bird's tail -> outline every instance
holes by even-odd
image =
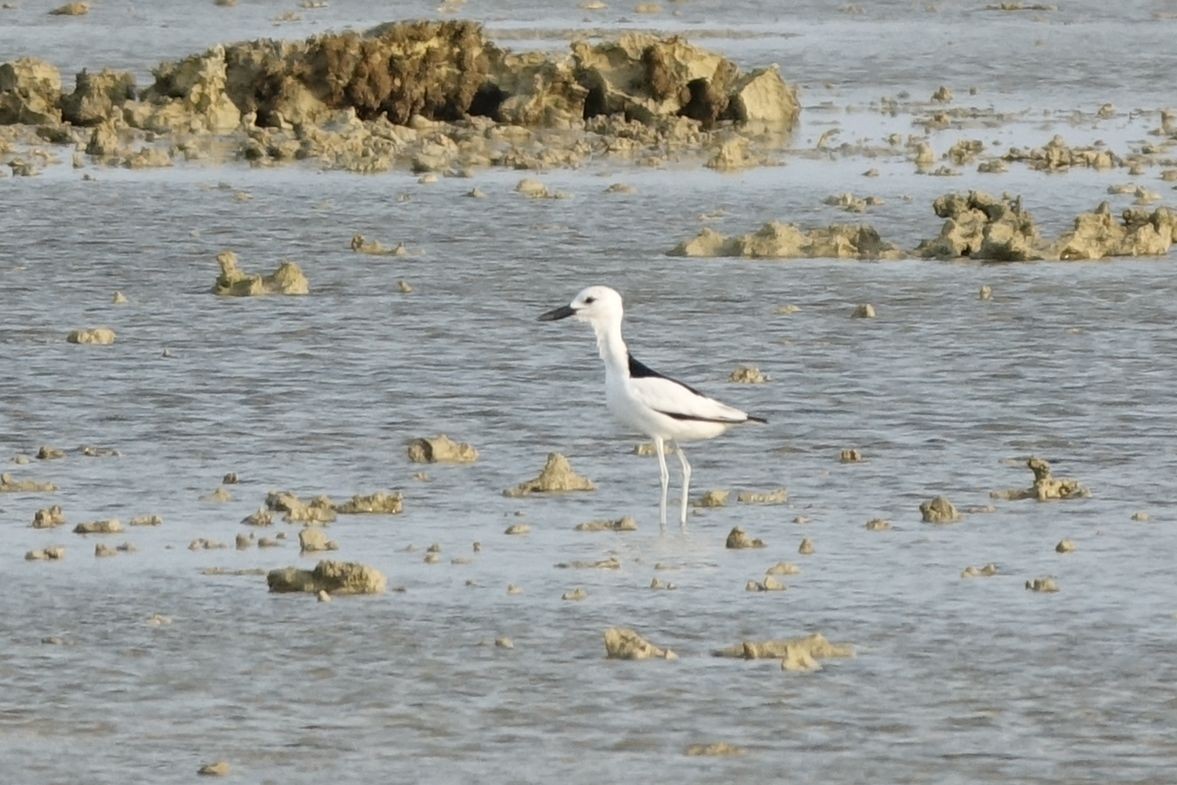
[[[757,416],[751,415],[747,415],[747,421],[755,422],[763,424],[767,424],[768,423],[767,419]]]

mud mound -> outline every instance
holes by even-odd
[[[352,32],[318,37],[310,41],[305,57],[293,72],[314,94],[332,108],[354,108],[360,119],[373,119],[384,114],[394,124],[406,124],[414,114],[436,120],[454,121],[465,115],[473,104],[475,96],[486,81],[490,61],[480,25],[467,21],[411,22],[386,25],[362,35]]]

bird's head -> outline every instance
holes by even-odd
[[[598,285],[585,288],[567,305],[556,308],[539,316],[539,321],[550,321],[573,317],[580,321],[588,322],[592,324],[603,324],[613,321],[620,321],[623,310],[621,295],[612,288]]]

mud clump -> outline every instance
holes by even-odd
[[[99,327],[90,329],[80,329],[71,331],[66,338],[67,342],[74,344],[91,345],[110,345],[116,342],[117,335],[113,329],[106,327]]]
[[[399,492],[390,493],[381,491],[368,495],[355,495],[346,502],[334,506],[335,513],[347,515],[366,514],[392,515],[402,514],[404,506],[404,496]]]
[[[223,251],[216,256],[220,269],[220,273],[211,291],[220,296],[258,296],[271,294],[300,295],[309,294],[309,282],[297,264],[289,261],[282,262],[274,273],[266,276],[244,272],[238,266],[238,257],[231,251]]]
[[[273,523],[273,516],[270,510],[263,507],[259,509],[242,519],[241,524],[259,527],[271,526]]]
[[[1025,464],[1034,473],[1034,483],[1027,489],[1011,489],[991,492],[990,497],[1010,501],[1028,499],[1035,499],[1039,501],[1086,498],[1091,495],[1089,489],[1077,480],[1069,478],[1053,478],[1051,466],[1046,460],[1031,456]]]
[[[121,157],[128,155],[130,149],[124,142],[129,133],[119,124],[110,120],[102,120],[95,125],[91,131],[88,142],[85,148],[85,153],[97,161],[111,165],[117,165]]]
[[[668,649],[661,648],[649,642],[632,629],[624,628],[609,628],[603,633],[607,659],[641,660],[655,658],[659,659],[674,660],[678,658],[674,652]]]
[[[750,384],[762,384],[768,381],[769,377],[765,374],[756,366],[741,366],[731,372],[729,376],[729,381],[733,383]]]
[[[946,524],[959,522],[963,517],[952,503],[946,497],[937,496],[932,499],[921,503],[919,507],[923,522],[937,524]]]
[[[90,8],[89,4],[84,2],[71,2],[55,8],[49,11],[49,15],[62,16],[80,16],[85,15],[89,12]]]
[[[125,542],[112,548],[104,543],[99,543],[95,545],[94,553],[95,557],[102,558],[115,556],[121,553],[134,553],[137,549],[131,542]]]
[[[701,230],[694,238],[681,242],[666,254],[672,256],[707,258],[716,257],[732,257],[742,255],[742,245],[739,238],[732,238],[708,227]]]
[[[643,457],[651,457],[656,456],[657,452],[656,447],[653,442],[640,442],[633,447],[632,454]],[[664,444],[664,451],[667,456],[675,454],[676,451],[672,445]]]
[[[335,506],[326,496],[318,496],[307,503],[294,494],[286,491],[278,491],[268,493],[265,502],[267,509],[285,513],[284,520],[288,523],[300,523],[316,525],[324,525],[335,521],[337,517]]]
[[[712,652],[713,656],[752,659],[768,658],[781,660],[783,670],[796,671],[820,670],[819,660],[830,658],[848,658],[854,656],[854,649],[851,645],[830,643],[820,632],[799,638],[758,641],[745,641]]]
[[[988,563],[979,567],[971,565],[967,566],[961,573],[961,578],[988,577],[998,574],[999,570],[998,565],[994,563]]]
[[[57,487],[54,483],[32,480],[18,480],[9,473],[0,473],[0,493],[51,493],[57,491]]]
[[[402,242],[391,248],[386,247],[378,241],[366,239],[362,234],[357,234],[352,237],[350,247],[354,252],[368,255],[387,256],[403,256],[408,255],[408,251]]]
[[[892,244],[884,242],[874,228],[868,225],[836,225],[808,230],[803,230],[792,224],[770,222],[755,232],[740,236],[726,236],[706,227],[695,238],[680,243],[667,253],[671,256],[696,257],[740,257],[760,259],[828,258],[849,259],[884,259],[901,258],[902,250]]]
[[[1053,255],[1062,260],[1082,260],[1112,257],[1161,256],[1170,252],[1177,229],[1177,215],[1170,209],[1161,207],[1151,211],[1128,209],[1123,212],[1119,221],[1115,219],[1107,202],[1102,202],[1093,212],[1080,214],[1075,220],[1073,230],[1063,234],[1053,247]]]
[[[383,116],[393,124],[403,125],[416,115],[435,120],[457,120],[469,110],[488,77],[492,54],[479,25],[465,21],[439,23],[422,21],[382,25],[363,35],[353,32],[323,35],[310,40],[301,62],[295,65],[294,76],[330,109],[352,108],[361,119],[368,120]]]
[[[787,648],[785,655],[781,660],[780,666],[782,671],[799,672],[808,672],[821,670],[822,666],[807,648],[798,646]]]
[[[121,72],[105,69],[97,73],[91,73],[84,69],[75,76],[75,86],[72,93],[62,96],[60,100],[62,119],[76,126],[94,126],[109,120],[129,101],[135,100],[137,90],[134,76],[129,72]]]
[[[1098,169],[1109,169],[1122,165],[1123,161],[1112,152],[1095,147],[1071,148],[1061,136],[1056,135],[1044,146],[1032,148],[1012,148],[1003,159],[1011,162],[1020,161],[1037,170],[1057,171],[1075,167],[1084,167]]]
[[[843,194],[829,196],[823,200],[823,204],[836,207],[848,212],[860,213],[865,212],[868,208],[878,206],[884,202],[876,196],[858,197],[851,193],[841,193]]]
[[[946,220],[938,237],[920,242],[914,252],[918,257],[943,259],[968,258],[999,261],[1058,260],[1090,260],[1116,257],[1160,256],[1169,253],[1177,230],[1177,217],[1172,210],[1162,207],[1152,210],[1126,209],[1117,221],[1107,202],[1100,203],[1092,212],[1082,213],[1076,218],[1072,229],[1051,242],[1042,238],[1030,213],[1023,208],[1021,200],[1007,195],[997,198],[981,192],[973,191],[964,194],[948,193],[933,202],[934,213]],[[982,288],[981,299],[988,299],[992,293]]]
[[[432,438],[426,437],[414,439],[408,444],[407,451],[409,460],[415,463],[471,463],[477,460],[479,453],[472,445],[454,441],[444,434]]]
[[[328,539],[321,528],[306,527],[299,531],[299,537],[300,553],[331,551],[338,550],[338,544],[334,541]]]
[[[64,512],[59,505],[53,505],[47,508],[38,509],[34,515],[31,527],[40,529],[57,527],[66,523]]]
[[[201,776],[218,776],[216,777],[226,776],[231,772],[231,766],[227,761],[221,760],[201,765],[196,773]]]
[[[271,592],[304,592],[314,594],[324,591],[331,595],[356,594],[382,594],[387,588],[387,578],[375,568],[355,562],[341,562],[325,560],[319,562],[313,570],[304,570],[293,567],[272,570],[267,575],[267,584]]]
[[[936,216],[946,219],[937,238],[922,241],[915,250],[915,254],[924,258],[953,259],[963,257],[1003,261],[1022,261],[1048,258],[1049,254],[1030,213],[1023,209],[1020,197],[1015,199],[1006,195],[996,198],[982,192],[971,191],[966,194],[947,194],[936,199],[932,205]]]
[[[1041,577],[1025,581],[1025,586],[1026,590],[1043,593],[1054,593],[1060,590],[1055,580],[1051,577]]]
[[[216,550],[226,549],[228,546],[222,542],[206,538],[196,538],[189,543],[188,550],[193,551]]]
[[[759,539],[752,539],[748,535],[741,527],[734,527],[729,533],[725,542],[725,548],[730,549],[749,549],[762,548],[766,547],[765,543]]]
[[[714,150],[714,154],[704,163],[705,167],[725,172],[754,167],[767,162],[760,160],[751,152],[749,140],[740,136],[734,136],[723,140]]]
[[[140,96],[140,101],[126,103],[121,114],[128,124],[136,128],[160,134],[204,132],[214,134],[224,134],[235,130],[242,124],[243,112],[230,95],[230,57],[226,47],[218,45],[203,54],[189,56],[177,61],[165,61],[152,70],[155,80]]]
[[[595,483],[573,471],[567,458],[559,453],[550,453],[544,467],[536,478],[503,491],[503,495],[509,497],[520,497],[538,493],[554,493],[576,491],[591,491],[596,489]]]
[[[574,527],[574,531],[593,532],[610,531],[621,532],[636,531],[638,527],[635,519],[631,516],[625,516],[614,520],[594,520],[578,524]]]
[[[652,123],[661,118],[677,116],[687,117],[707,128],[721,120],[787,129],[795,123],[799,113],[796,92],[784,83],[776,69],[760,69],[741,75],[737,66],[722,56],[697,48],[677,36],[665,39],[645,34],[624,34],[616,41],[591,45],[586,42],[574,42],[572,48],[579,84],[587,90],[583,102],[583,117],[621,114],[643,123]]]
[[[737,502],[745,504],[773,505],[787,503],[789,499],[788,489],[783,488],[778,488],[773,490],[761,492],[751,491],[740,491],[737,495]]]
[[[519,193],[528,198],[535,199],[556,199],[565,198],[565,195],[557,191],[551,191],[540,181],[529,178],[524,178],[518,182],[514,190]]]
[[[745,583],[745,590],[749,592],[761,592],[786,591],[786,586],[773,576],[766,576],[762,581],[750,580]]]
[[[65,548],[60,546],[55,546],[42,549],[31,550],[26,553],[24,558],[28,561],[37,561],[48,560],[52,561],[64,559],[65,553]]]
[[[707,491],[698,498],[692,502],[693,506],[703,508],[713,508],[726,506],[730,497],[730,490],[713,489]]]
[[[15,124],[45,125],[56,126],[62,120],[58,106],[61,90],[61,77],[57,68],[48,62],[34,58],[24,57],[12,62],[0,63],[0,125]]]
[[[87,522],[77,524],[73,531],[78,534],[102,534],[119,533],[124,531],[122,524],[118,519],[106,519]]]

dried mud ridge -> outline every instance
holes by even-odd
[[[935,215],[945,219],[938,236],[920,241],[914,249],[906,251],[882,240],[874,228],[865,224],[834,225],[806,230],[791,224],[771,222],[754,232],[740,236],[727,236],[707,228],[667,252],[671,256],[711,258],[732,257],[771,260],[818,258],[869,260],[915,258],[943,260],[969,259],[1004,262],[1055,260],[1067,261],[1168,255],[1177,232],[1177,214],[1171,208],[1125,209],[1117,219],[1106,201],[1075,218],[1071,229],[1052,240],[1043,238],[1031,214],[1023,208],[1021,198],[1004,195],[999,198],[980,192],[948,193],[934,200]],[[298,264],[284,260],[273,273],[266,275],[241,271],[235,253],[226,250],[216,256],[220,271],[211,291],[220,296],[307,295],[311,286]],[[409,447],[410,459],[419,463],[476,461],[478,453],[468,444],[456,444],[443,435],[430,439],[418,439]],[[110,345],[116,341],[115,332],[105,327],[71,332],[66,339],[72,343]],[[762,384],[770,379],[755,366],[740,366],[728,378],[733,383]],[[875,306],[861,303],[851,315],[857,318],[876,318]],[[990,301],[993,289],[983,286],[978,298]],[[705,506],[724,504],[724,500],[704,499],[696,503]],[[856,462],[855,450],[847,450],[840,460]],[[649,454],[649,446],[638,446],[639,454]]]
[[[37,141],[73,146],[101,163],[128,167],[169,166],[174,159],[243,158],[259,164],[308,159],[327,167],[370,173],[404,165],[421,172],[454,171],[488,165],[533,168],[576,164],[596,156],[637,157],[714,148],[718,166],[745,149],[731,142],[736,129],[782,135],[793,129],[799,113],[796,90],[784,82],[775,66],[744,72],[729,59],[678,39],[631,33],[605,43],[573,42],[569,54],[514,53],[487,40],[480,25],[467,21],[390,22],[367,31],[324,34],[301,41],[259,40],[225,45],[153,68],[154,83],[141,90],[131,73],[108,70],[77,73],[73,90],[66,93],[57,67],[32,57],[0,64],[0,125],[29,125]]]
[[[946,194],[934,200],[933,209],[938,217],[945,219],[938,236],[921,241],[915,249],[905,250],[881,239],[879,232],[869,224],[838,224],[806,230],[792,224],[770,222],[757,231],[738,236],[727,236],[707,227],[667,252],[670,256],[697,257],[737,257],[765,259],[820,258],[869,259],[924,258],[946,260],[964,258],[993,261],[1090,260],[1114,257],[1162,256],[1170,252],[1177,228],[1177,216],[1171,208],[1125,209],[1117,218],[1106,201],[1076,217],[1072,228],[1053,240],[1043,238],[1030,212],[1023,207],[1021,197],[995,197],[979,191]]]

